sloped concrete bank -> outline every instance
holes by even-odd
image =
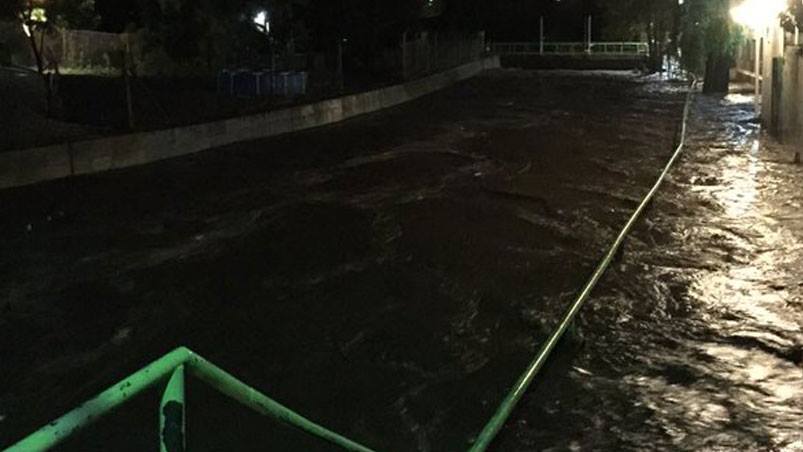
[[[162,130],[114,136],[29,149],[0,153],[0,189],[22,186],[44,181],[111,170],[140,165],[189,154],[234,143],[290,133],[335,123],[364,114],[378,111],[419,98],[476,75],[486,70],[500,67],[499,56],[492,56],[408,83],[291,108],[208,123]]]

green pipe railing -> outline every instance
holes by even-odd
[[[469,452],[485,452],[498,434],[525,393],[548,359],[560,340],[573,323],[577,315],[602,277],[615,259],[623,245],[627,236],[654,198],[672,167],[680,156],[685,145],[686,132],[688,117],[696,80],[692,80],[686,97],[680,129],[673,154],[657,181],[627,222],[612,245],[596,268],[591,277],[564,316],[557,327],[550,335],[526,370],[519,378],[488,423],[484,428],[471,448]]]
[[[348,451],[357,452],[374,452],[368,448],[323,427],[269,398],[188,349],[180,347],[104,391],[97,396],[8,448],[3,452],[45,452],[125,403],[136,395],[167,379],[167,384],[160,403],[159,424],[160,452],[185,452],[186,441],[185,372],[189,373],[225,395],[258,413],[295,427]],[[630,218],[554,331],[550,335],[526,370],[520,377],[475,441],[468,452],[483,452],[487,450],[568,329],[587,300],[622,248],[627,236],[650,204],[685,147],[687,123],[696,80],[692,80],[686,99],[675,151],[657,181]]]
[[[185,448],[185,416],[184,387],[185,371],[227,396],[258,413],[295,427],[348,451],[357,452],[373,452],[372,450],[313,422],[264,395],[188,349],[181,347],[171,352],[104,391],[94,398],[35,432],[9,448],[4,452],[43,452],[59,444],[75,433],[91,424],[140,393],[170,377],[160,405],[160,452],[183,452]]]

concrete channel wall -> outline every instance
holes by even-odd
[[[499,56],[492,56],[411,82],[376,90],[260,114],[177,128],[114,136],[29,149],[0,153],[0,189],[15,187],[77,175],[83,175],[140,165],[198,152],[234,143],[258,139],[323,126],[402,104],[429,94],[476,75],[486,70],[500,67]]]

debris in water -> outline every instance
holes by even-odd
[[[120,345],[124,342],[130,339],[133,328],[129,327],[125,327],[118,330],[112,338],[111,342],[116,345]]]

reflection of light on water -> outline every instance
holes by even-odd
[[[743,216],[751,210],[757,198],[757,177],[759,170],[758,160],[751,157],[747,169],[728,167],[723,170],[722,176],[728,185],[724,190],[716,194],[718,199],[725,209],[728,216],[739,218]]]
[[[637,389],[640,395],[639,399],[651,410],[655,419],[659,420],[662,429],[671,437],[674,444],[679,445],[691,440],[683,449],[691,450],[696,448],[692,446],[697,438],[703,437],[712,430],[723,431],[723,435],[728,435],[725,431],[725,427],[733,421],[727,406],[731,401],[732,393],[711,391],[704,386],[671,384],[662,377],[630,376],[625,379],[627,384]]]
[[[694,185],[707,203],[713,201],[717,208],[696,214],[688,228],[683,230],[683,244],[689,244],[695,263],[708,268],[687,272],[688,292],[684,294],[696,320],[706,325],[711,334],[707,340],[695,334],[685,341],[680,337],[676,355],[664,350],[644,361],[657,366],[662,361],[668,362],[664,375],[674,376],[675,369],[682,368],[678,378],[647,376],[626,380],[636,391],[678,450],[712,450],[711,444],[728,444],[722,450],[785,450],[803,451],[800,423],[803,418],[803,373],[787,356],[799,346],[800,317],[790,310],[790,298],[796,291],[797,279],[791,280],[788,268],[795,268],[799,254],[787,252],[800,246],[797,231],[769,216],[779,213],[769,190],[778,190],[773,164],[761,162],[763,143],[757,139],[757,129],[740,108],[726,107],[736,113],[708,144],[709,150],[701,167],[706,174],[696,174],[703,183]],[[752,102],[752,96],[732,95],[725,101],[734,104]],[[757,443],[754,429],[765,435],[769,444]]]
[[[779,452],[798,452],[803,451],[803,439],[799,440],[797,440],[779,449]]]
[[[762,269],[762,262],[756,261],[752,265],[732,268],[725,272],[701,272],[690,290],[699,299],[705,302],[716,311],[724,310],[740,316],[733,322],[733,326],[745,326],[752,325],[762,327],[770,325],[774,328],[792,332],[799,330],[799,325],[792,319],[785,319],[778,307],[785,304],[784,294],[776,291],[768,291],[763,288],[762,282],[768,280]]]
[[[746,166],[742,162],[742,158],[723,158],[722,162],[727,164],[722,171],[722,179],[725,184],[725,188],[715,194],[729,217],[740,218],[746,214],[753,208],[758,195],[758,176],[761,166],[757,156],[760,149],[760,144],[758,140],[753,140],[749,149],[750,154]]]
[[[751,363],[748,368],[747,371],[750,379],[754,381],[761,381],[766,379],[771,373],[771,369],[764,365],[760,363]]]
[[[754,99],[754,95],[752,94],[732,93],[725,96],[725,103],[732,105],[748,104],[752,104]]]
[[[785,384],[776,386],[775,394],[777,399],[780,401],[799,400],[801,393],[801,388],[792,384]]]

